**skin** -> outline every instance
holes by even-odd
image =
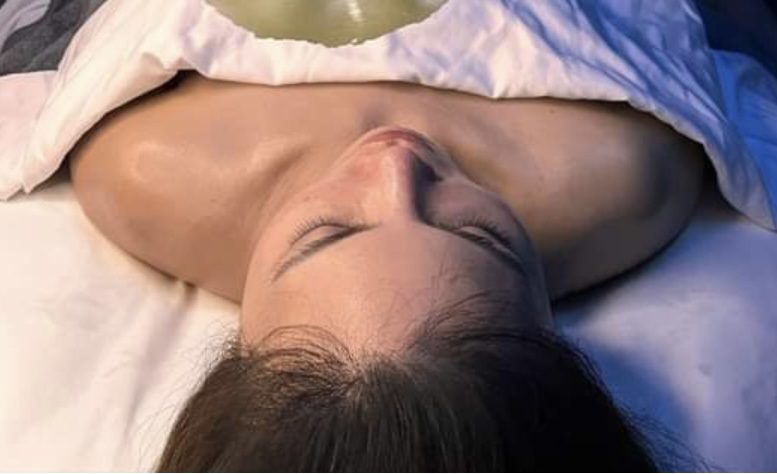
[[[244,293],[242,332],[253,341],[267,334],[267,330],[285,324],[310,324],[313,317],[316,324],[338,333],[361,348],[401,346],[405,334],[440,301],[449,302],[451,298],[475,293],[485,288],[506,293],[518,287],[534,295],[527,299],[538,307],[529,313],[539,323],[550,325],[550,312],[539,258],[524,230],[513,217],[510,209],[498,196],[469,180],[442,148],[432,142],[428,149],[418,139],[392,139],[370,142],[370,138],[386,129],[378,128],[361,137],[320,177],[285,201],[269,218],[275,225],[264,227],[256,242]],[[367,223],[373,228],[342,240],[272,282],[273,268],[285,250],[288,230],[305,217],[324,214],[345,215]],[[508,232],[511,245],[502,247],[520,262],[521,273],[502,263],[477,245],[436,227],[439,223],[452,222],[463,210],[488,217]],[[342,231],[340,226],[318,227],[295,246]],[[474,226],[464,226],[458,230],[494,240],[487,232]]]
[[[70,165],[74,188],[86,214],[105,235],[133,255],[167,273],[241,303],[241,334],[250,343],[282,324],[314,324],[330,330],[355,346],[396,348],[429,309],[483,290],[511,293],[520,301],[519,324],[552,325],[549,301],[609,278],[652,256],[681,230],[694,209],[701,184],[704,158],[701,149],[655,119],[623,105],[547,99],[498,101],[461,93],[401,83],[315,84],[276,87],[218,82],[187,73],[176,87],[135,101],[107,116],[71,152]],[[499,244],[488,230],[472,225],[446,231],[464,213],[488,219],[508,234],[509,245],[499,247],[520,262],[520,271],[504,266],[489,252],[458,235],[462,233]],[[353,222],[373,227],[336,242],[272,281],[273,270],[307,244],[348,230]],[[288,245],[301,222],[328,214],[348,224],[318,227],[292,246]],[[415,132],[414,139],[369,140],[387,127]]]

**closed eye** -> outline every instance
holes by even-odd
[[[352,225],[336,221],[318,219],[313,223],[307,223],[296,232],[291,244],[295,243],[308,233],[321,227],[329,226],[342,228],[341,231],[316,240],[306,244],[291,257],[283,260],[273,273],[272,280],[273,284],[292,268],[304,262],[324,249],[351,236],[380,227],[358,224]],[[463,239],[476,245],[481,249],[485,250],[502,264],[511,269],[525,275],[525,271],[522,263],[514,253],[508,239],[501,232],[497,234],[491,229],[478,228],[492,236],[494,240],[475,234],[463,231],[457,227],[445,225],[438,227],[433,227],[439,230]],[[475,227],[475,225],[465,224],[470,226]]]

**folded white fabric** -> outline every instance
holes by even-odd
[[[78,32],[47,88],[39,88],[40,97],[25,97],[25,113],[16,113],[8,103],[0,103],[0,137],[17,137],[0,151],[0,198],[6,199],[21,189],[29,192],[54,173],[76,141],[110,111],[169,80],[179,69],[193,69],[213,79],[276,85],[315,82],[404,81],[498,98],[541,97],[626,101],[638,109],[650,112],[683,134],[703,144],[715,168],[723,195],[739,210],[764,227],[777,229],[777,81],[755,62],[742,55],[713,53],[707,46],[702,23],[689,1],[656,2],[652,0],[557,0],[550,2],[519,0],[450,0],[428,19],[361,44],[330,48],[305,41],[261,39],[230,21],[203,0],[172,0],[161,2],[107,1]],[[0,101],[17,101],[11,89],[19,83],[13,76],[0,79]]]

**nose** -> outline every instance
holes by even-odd
[[[401,140],[387,140],[383,147],[376,150],[372,154],[362,157],[362,165],[366,167],[367,175],[371,177],[366,184],[366,191],[370,207],[379,211],[384,219],[389,219],[391,215],[409,218],[418,218],[423,207],[425,195],[433,183],[442,179],[435,170],[418,151],[409,147]]]

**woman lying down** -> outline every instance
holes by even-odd
[[[623,105],[550,99],[500,101],[408,84],[324,84],[272,87],[214,81],[189,73],[175,85],[120,109],[86,136],[70,158],[72,181],[85,212],[105,235],[132,254],[167,273],[241,303],[240,337],[180,416],[159,467],[164,470],[481,470],[653,470],[654,464],[637,435],[613,405],[584,362],[554,334],[549,301],[616,275],[652,256],[685,226],[698,197],[704,164],[698,147],[655,119]]]
[[[672,459],[662,459],[608,395],[589,362],[555,333],[549,302],[624,272],[656,254],[683,229],[697,202],[707,157],[700,146],[657,118],[623,103],[545,98],[493,98],[404,81],[324,82],[276,86],[209,79],[196,72],[179,72],[174,81],[113,111],[83,136],[68,157],[73,184],[84,211],[102,232],[123,249],[162,271],[232,300],[241,306],[239,334],[179,415],[157,468],[162,471],[443,471],[648,471],[671,465]]]

